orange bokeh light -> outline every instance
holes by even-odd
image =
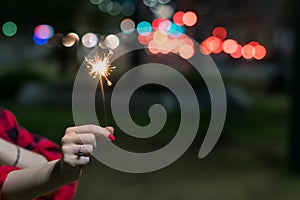
[[[183,37],[185,38],[181,38],[180,41],[180,45],[186,44],[191,46],[194,47],[194,43],[193,40],[187,37]]]
[[[222,47],[224,52],[228,54],[234,53],[237,49],[238,48],[238,44],[236,40],[231,39],[227,39],[223,42]]]
[[[153,35],[153,40],[158,44],[162,44],[166,42],[168,38],[167,33],[165,31],[157,30],[159,31],[155,31]]]
[[[194,26],[196,23],[198,18],[196,14],[194,12],[190,11],[189,11],[185,13],[184,14],[182,18],[183,23],[187,26]]]
[[[264,46],[260,45],[256,45],[254,48],[254,58],[258,60],[259,60],[263,59],[266,55],[266,50]]]
[[[180,11],[176,12],[173,16],[173,19],[174,23],[175,23],[182,26],[184,25],[183,19],[183,15],[186,14],[182,11]]]
[[[171,52],[176,53],[180,52],[179,51],[180,41],[179,39],[172,39],[171,41],[170,39],[171,45],[172,49],[171,47]]]
[[[254,54],[254,50],[255,51],[253,46],[249,44],[246,45],[245,44],[242,48],[242,52],[241,50],[242,55],[245,59],[249,59],[253,58]]]
[[[158,54],[160,52],[159,47],[159,46],[156,42],[152,40],[152,41],[149,42],[148,47],[149,52],[151,52],[153,54]]]
[[[227,34],[227,32],[225,28],[220,26],[215,28],[214,28],[213,32],[213,36],[217,37],[223,40],[224,39],[226,38]]]
[[[181,45],[179,49],[179,54],[182,58],[186,59],[190,59],[192,56],[193,58],[193,56],[195,52],[194,47],[191,46],[187,44],[183,44],[185,45]]]

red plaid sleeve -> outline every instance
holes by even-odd
[[[32,134],[18,124],[16,119],[12,113],[4,109],[0,109],[0,138],[27,149],[32,151],[43,155],[49,161],[61,158],[60,149],[58,145],[44,138],[37,135]],[[56,192],[49,195],[42,197],[36,199],[40,200],[44,199],[59,200],[70,200],[74,197],[76,190],[77,182],[59,188]],[[7,176],[9,172],[14,170],[18,170],[18,168],[9,166],[0,166],[0,191]],[[1,194],[0,199],[1,200]]]

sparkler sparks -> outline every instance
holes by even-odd
[[[104,77],[106,81],[108,86],[112,86],[112,82],[107,78],[116,67],[115,66],[111,66],[110,58],[112,57],[113,53],[110,49],[109,52],[106,56],[105,52],[102,58],[97,53],[93,58],[89,59],[85,57],[85,59],[87,62],[88,63],[87,68],[90,70],[89,73],[93,78],[99,77],[101,84],[102,82],[102,77]]]

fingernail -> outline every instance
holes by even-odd
[[[110,140],[114,141],[116,139],[114,135],[113,134],[109,134],[108,137]]]

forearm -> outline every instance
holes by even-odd
[[[20,147],[20,153],[18,162],[16,166],[22,168],[32,167],[33,166],[47,163],[48,162],[46,158],[42,155],[36,153],[25,149]],[[0,163],[3,165],[13,165],[16,160],[18,155],[17,154],[17,149],[16,145],[10,143],[2,139],[0,139],[0,147],[1,145],[0,152]]]
[[[59,160],[55,160],[42,165],[24,169],[14,171],[8,174],[8,175],[2,189],[2,194],[3,200],[8,200],[21,199],[28,200],[42,195],[50,192],[56,189],[61,186],[69,183],[75,180],[77,180],[80,174],[80,167],[72,167],[62,163],[63,162]]]

